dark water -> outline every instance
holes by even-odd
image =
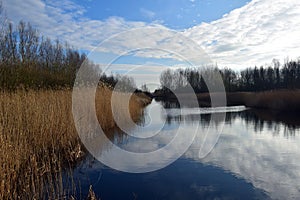
[[[153,172],[143,173],[127,173],[118,171],[105,166],[90,155],[74,169],[74,181],[80,184],[81,191],[78,191],[78,198],[85,198],[91,184],[97,196],[103,200],[108,199],[296,199],[300,197],[300,152],[299,121],[297,115],[285,115],[264,111],[245,109],[241,107],[209,109],[194,109],[188,108],[180,110],[169,105],[165,112],[161,103],[153,102],[147,109],[142,122],[147,129],[142,134],[138,128],[131,130],[131,135],[148,134],[162,127],[161,132],[153,137],[145,139],[137,139],[121,132],[116,131],[110,138],[113,142],[122,148],[134,152],[148,152],[165,146],[174,136],[179,126],[183,126],[187,135],[197,127],[204,131],[209,129],[213,132],[222,132],[213,149],[205,156],[199,156],[200,143],[203,138],[200,131],[196,137],[194,142],[184,154],[174,162],[166,167]],[[225,122],[221,128],[222,122],[217,118],[211,121],[211,113],[221,114],[226,111]],[[113,161],[121,165],[128,162],[120,158]],[[104,145],[101,151],[110,151],[110,145]],[[215,141],[207,139],[207,143]],[[138,163],[130,163],[134,165]]]

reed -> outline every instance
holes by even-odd
[[[281,90],[274,90],[259,92],[230,92],[226,93],[226,106],[238,106],[243,105],[250,108],[266,109],[275,111],[280,112],[300,112],[300,90],[296,89],[292,90],[283,89]],[[200,107],[211,107],[211,98],[212,96],[218,101],[218,99],[222,100],[224,98],[218,98],[223,96],[225,94],[215,92],[217,93],[200,93],[196,94],[198,101]],[[184,93],[186,94],[178,94],[182,99],[186,100],[186,105],[195,94]],[[169,101],[176,101],[175,95],[169,95],[171,96],[161,98],[160,96],[157,98]],[[220,101],[219,104],[223,106],[224,102]],[[216,106],[218,106],[218,102],[216,101]]]
[[[73,120],[72,111],[72,92],[69,88],[59,90],[41,90],[37,91],[33,90],[26,91],[22,90],[11,92],[4,91],[0,92],[0,181],[0,199],[63,199],[72,196],[75,189],[71,180],[67,187],[63,180],[62,175],[65,170],[71,167],[82,158],[86,152],[77,134]],[[97,110],[101,110],[101,112],[97,112],[98,119],[103,128],[107,130],[116,126],[111,112],[110,105],[111,90],[105,87],[101,87],[97,90],[96,105]],[[140,117],[142,108],[151,100],[144,96],[132,95],[129,106],[131,116],[136,120]],[[120,102],[113,106],[121,107],[123,107],[121,95],[127,95],[120,93]]]
[[[300,110],[300,90],[275,90],[273,91],[269,91],[254,93],[244,93],[242,96],[243,102],[244,100],[244,105],[249,107],[256,108],[268,109],[281,112],[299,112]]]

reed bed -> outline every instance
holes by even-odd
[[[300,90],[271,90],[273,91],[255,92],[238,92],[228,93],[227,96],[227,100],[229,105],[245,105],[246,107],[262,109],[266,109],[281,112],[299,112],[300,110]]]
[[[236,106],[243,105],[250,108],[266,109],[275,111],[280,112],[300,112],[300,89],[288,90],[283,89],[281,90],[276,90],[257,92],[232,92],[226,93],[227,106]],[[211,99],[212,95],[216,99],[222,99],[222,93],[200,93],[196,94],[198,101],[200,107],[211,107]],[[191,99],[195,94],[190,94],[178,94],[188,103],[190,98]],[[168,97],[164,97],[163,100],[176,101],[176,98],[173,94]],[[222,102],[219,104],[223,106]],[[218,101],[216,105],[218,107]]]
[[[42,90],[36,91],[32,90],[28,91],[20,90],[13,92],[8,92],[4,91],[0,92],[0,181],[0,199],[65,199],[70,197],[74,194],[76,189],[72,180],[66,185],[63,175],[64,170],[71,168],[75,164],[83,157],[86,152],[77,134],[73,120],[72,111],[72,92],[69,88],[59,90]],[[110,104],[111,90],[105,87],[100,87],[97,91],[96,100],[97,116],[102,128],[107,130],[116,126],[112,114]],[[142,108],[151,100],[145,96],[132,95],[129,105],[130,113],[133,119],[137,119],[140,117]],[[115,105],[122,112],[124,105],[122,102],[122,95],[129,95],[120,93],[120,102]]]

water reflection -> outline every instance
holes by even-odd
[[[260,198],[289,199],[300,197],[300,139],[299,135],[300,129],[300,121],[296,115],[283,115],[279,113],[248,109],[236,108],[226,108],[225,126],[217,144],[210,154],[203,159],[199,159],[199,151],[205,135],[200,132],[189,149],[181,158],[171,165],[161,170],[147,174],[131,175],[113,170],[106,167],[90,158],[77,169],[89,177],[93,176],[97,177],[100,172],[107,177],[97,182],[95,190],[99,192],[101,197],[114,198],[132,199],[133,191],[141,197],[172,199],[194,199],[203,198],[207,199],[220,198],[244,198],[255,199]],[[211,119],[211,114],[214,110],[202,112],[187,108],[176,110],[176,106],[170,105],[166,112],[154,112],[158,115],[154,120],[153,126],[163,126],[163,131],[154,137],[143,139],[136,139],[119,131],[112,133],[111,140],[122,148],[133,152],[148,151],[153,151],[166,145],[171,141],[180,122],[183,124],[186,138],[190,137],[189,133],[199,125],[203,133],[207,130]],[[119,165],[138,165],[145,167],[154,163],[137,163],[133,160],[125,160],[119,157],[113,161]],[[100,153],[110,152],[110,147],[105,144],[101,144],[102,138],[97,138],[93,140],[97,147],[102,146]],[[123,196],[117,196],[110,191],[114,191],[114,184],[118,185]],[[220,122],[218,118],[214,118],[213,124],[217,133]],[[140,134],[139,130],[132,130],[136,134]],[[151,106],[157,106],[158,102],[154,102]],[[205,142],[215,142],[208,138]],[[147,119],[141,121],[147,125]],[[175,147],[169,151],[176,151]],[[148,132],[152,129],[150,125]],[[127,184],[128,180],[132,185]]]
[[[226,111],[225,123],[229,125],[234,125],[234,121],[237,119],[241,119],[245,122],[246,126],[254,126],[254,132],[257,133],[264,131],[265,129],[272,132],[273,135],[283,134],[285,137],[294,136],[300,127],[300,119],[297,113],[280,113],[275,111],[269,110],[247,109],[242,106],[235,106],[231,108],[223,109],[200,108],[200,112],[194,109],[185,108],[181,109],[181,113],[182,114],[178,114],[180,109],[175,108],[176,104],[172,103],[172,108],[168,109],[170,112],[165,116],[168,124],[184,121],[187,123],[200,122],[203,127],[207,127],[212,120],[214,120],[213,122],[217,127],[220,122],[221,121],[215,120],[219,118],[212,119],[210,112],[220,112],[220,110]]]

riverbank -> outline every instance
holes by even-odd
[[[275,91],[255,92],[238,92],[226,93],[226,100],[227,98],[226,106],[238,106],[243,105],[247,107],[261,109],[268,109],[278,111],[300,111],[300,90],[273,90]],[[200,107],[211,107],[211,101],[210,97],[214,95],[215,99],[224,94],[218,93],[200,93],[196,94],[198,101]],[[156,93],[158,94],[153,94],[154,98],[158,100],[167,101],[177,101],[175,94],[166,95],[161,93]],[[191,99],[191,95],[196,95],[194,94],[181,93],[180,96],[188,102],[189,99]],[[221,101],[219,104],[223,106]]]
[[[70,197],[76,189],[71,182],[66,189],[65,183],[62,177],[63,171],[71,168],[85,156],[85,150],[81,143],[76,131],[72,114],[72,90],[68,89],[62,89],[60,90],[41,90],[37,91],[33,90],[26,91],[20,90],[13,92],[0,92],[0,181],[0,199],[60,199]],[[112,91],[104,86],[97,89],[96,100],[96,107],[98,120],[104,130],[108,130],[116,126],[112,116],[110,99]],[[143,108],[152,101],[150,98],[142,94],[137,95],[133,94],[129,104],[129,108],[131,116],[134,120],[139,118],[142,114]],[[120,98],[114,106],[122,112],[122,96],[130,94],[119,93]],[[127,119],[123,119],[125,124]]]

